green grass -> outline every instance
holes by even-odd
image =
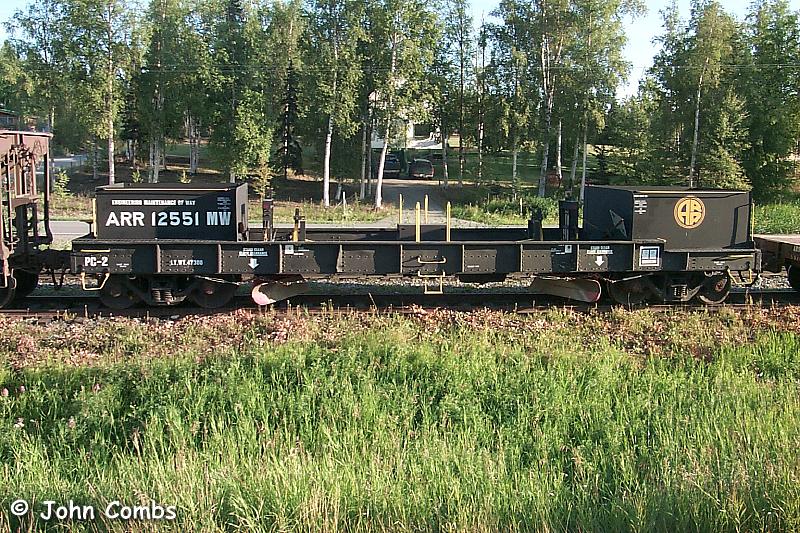
[[[519,196],[515,200],[513,196],[504,195],[475,199],[475,203],[455,203],[452,208],[452,216],[456,218],[478,222],[491,225],[526,224],[531,209],[542,209],[545,224],[558,224],[558,201],[553,198],[539,198],[529,193]]]
[[[756,204],[754,215],[754,231],[757,233],[773,234],[800,233],[800,199],[788,200],[790,201],[764,204]]]
[[[112,497],[140,505],[149,501],[178,506],[178,521],[156,527],[181,531],[438,530],[623,531],[791,531],[800,529],[800,490],[797,449],[800,439],[800,340],[796,309],[742,313],[616,312],[611,315],[581,315],[559,310],[526,318],[501,313],[429,313],[418,317],[238,315],[174,322],[94,321],[84,327],[60,322],[45,328],[5,319],[0,384],[12,392],[0,401],[1,528],[31,527],[6,514],[10,501],[22,497],[104,505]],[[149,525],[101,520],[92,524],[72,523],[68,529],[148,530]]]

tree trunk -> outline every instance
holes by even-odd
[[[561,184],[563,179],[562,170],[562,161],[561,157],[562,147],[562,119],[559,119],[558,124],[557,130],[556,149],[556,171],[559,184]]]
[[[382,207],[382,195],[383,175],[386,155],[388,151],[388,145],[390,137],[390,132],[391,118],[388,118],[386,124],[386,129],[383,146],[381,152],[377,170],[377,180],[375,192],[375,207],[379,209]]]
[[[109,109],[108,120],[108,128],[109,132],[108,141],[108,163],[109,167],[108,172],[108,183],[112,186],[115,182],[115,166],[114,155],[115,151],[114,136],[114,124],[113,113]]]
[[[99,146],[97,137],[95,137],[93,141],[93,151],[92,164],[93,180],[96,181],[99,179],[98,160],[99,156]]]
[[[483,175],[482,171],[483,167],[483,161],[482,157],[483,153],[484,124],[483,112],[482,107],[479,111],[478,138],[478,158],[477,179],[481,183]],[[482,106],[482,102],[478,105]]]
[[[572,193],[575,183],[576,174],[578,157],[579,157],[580,139],[580,133],[578,133],[575,138],[574,149],[573,155],[571,163],[570,177],[568,186],[568,190]]]
[[[550,131],[552,116],[552,98],[548,95],[547,100],[545,114],[545,126],[543,134],[542,157],[542,161],[540,171],[540,177],[539,181],[538,194],[540,197],[544,197],[546,192],[546,183],[549,158],[549,153]]]
[[[50,173],[49,171],[50,181],[49,185],[51,192],[55,187],[55,175],[56,177],[54,159],[51,155],[48,159],[50,167]],[[49,121],[49,133],[53,133],[54,129],[55,115],[55,107],[51,105],[49,112],[48,123]]]
[[[582,156],[582,171],[581,184],[579,196],[580,203],[583,204],[585,196],[585,192],[587,172],[587,139],[588,123],[588,119],[584,122],[583,140],[582,147],[583,151]]]
[[[367,125],[365,120],[362,125],[362,136],[361,159],[361,168],[359,184],[359,199],[363,201],[365,199],[366,189],[367,158],[369,154],[367,147],[368,140],[367,137]]]
[[[372,136],[373,132],[372,123],[372,116],[370,112],[369,121],[367,125],[367,148],[366,169],[367,191],[366,197],[372,196],[373,191],[373,163]]]
[[[112,45],[113,39],[113,31],[112,24],[113,16],[111,3],[109,4],[108,11],[107,41],[108,47],[107,98],[106,104],[108,136],[108,183],[112,186],[115,182],[115,167],[114,154],[115,150],[114,141],[114,93],[113,89],[114,81],[114,72],[113,49]]]
[[[485,49],[484,26],[484,22],[482,18],[481,25],[481,57],[480,78],[478,86],[478,114],[479,118],[478,125],[478,166],[477,173],[478,181],[482,183],[483,171],[483,147],[485,114],[484,113],[484,94],[485,88],[484,84],[485,68]]]
[[[367,148],[366,169],[367,191],[366,197],[372,196],[373,190],[373,151],[372,147],[373,125],[373,113],[372,102],[368,102],[367,133]]]
[[[512,149],[512,187],[516,193],[518,175],[517,174],[518,147],[518,135],[515,133],[514,135]]]
[[[695,186],[695,168],[699,137],[699,121],[702,85],[705,72],[705,66],[700,75],[696,95],[694,122],[694,132],[691,155],[689,174],[689,187],[692,188]],[[708,57],[706,60],[706,66],[708,63]]]
[[[199,164],[199,142],[198,127],[195,119],[193,115],[189,115],[188,124],[188,133],[190,144],[190,150],[189,173],[193,175],[197,173]]]
[[[382,196],[383,174],[385,162],[385,158],[388,150],[388,145],[390,138],[390,132],[392,120],[393,98],[395,83],[395,76],[397,56],[398,37],[397,30],[392,34],[391,45],[391,57],[389,77],[390,90],[386,108],[387,112],[385,135],[377,172],[377,180],[375,194],[375,207],[379,209],[382,207]]]
[[[464,50],[464,41],[463,34],[460,43],[460,77],[459,100],[459,176],[458,183],[460,187],[463,186],[464,158],[464,69],[465,65]]]
[[[330,165],[331,149],[333,129],[333,116],[329,115],[325,141],[323,167],[323,207],[330,207]]]
[[[161,168],[162,156],[162,148],[160,139],[155,134],[151,137],[150,146],[150,162],[149,183],[159,183],[159,176]]]
[[[448,135],[446,134],[446,130],[444,118],[444,111],[442,111],[441,130],[441,138],[442,146],[441,150],[442,158],[443,186],[448,188],[449,182],[448,160],[447,157],[447,141]]]

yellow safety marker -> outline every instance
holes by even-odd
[[[399,200],[398,221],[398,225],[402,225],[403,202],[403,197],[401,193],[399,196]]]
[[[448,201],[446,205],[446,242],[450,242],[451,238],[451,203]]]
[[[429,198],[427,194],[424,197],[424,220],[426,224],[428,224],[428,220],[429,202]]]
[[[417,243],[421,242],[420,214],[420,203],[416,201],[415,212],[415,234]]]

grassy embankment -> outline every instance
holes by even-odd
[[[798,309],[774,311],[702,313],[640,311],[593,315],[554,311],[529,317],[487,312],[471,314],[441,312],[414,317],[242,316],[145,323],[121,319],[77,324],[57,323],[44,327],[2,319],[0,387],[11,392],[0,400],[0,452],[2,472],[0,530],[32,527],[8,515],[9,502],[17,498],[71,500],[103,508],[112,497],[139,506],[151,501],[179,507],[176,523],[72,522],[68,530],[165,531],[353,530],[708,531],[797,531],[800,527],[800,403],[800,318]]]

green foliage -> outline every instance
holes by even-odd
[[[784,201],[775,201],[767,203],[756,203],[754,215],[754,229],[755,233],[779,234],[795,234],[800,233],[800,199],[795,198]]]
[[[56,169],[54,178],[53,195],[62,197],[69,195],[68,187],[70,178],[66,170],[62,169]]]
[[[525,194],[511,195],[507,194],[499,195],[490,195],[465,204],[455,204],[452,208],[452,217],[489,224],[525,224],[534,210],[540,210],[546,223],[557,223],[558,217],[558,203],[556,199],[548,197],[543,198],[530,192]]]

